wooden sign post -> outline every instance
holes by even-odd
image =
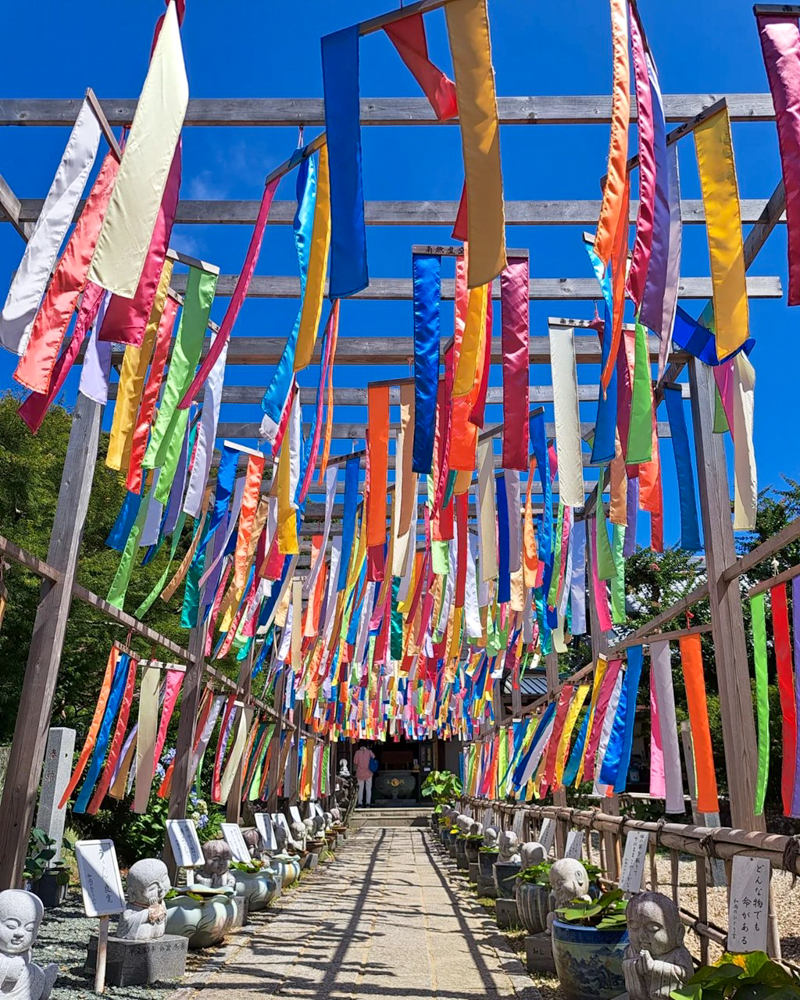
[[[567,835],[566,844],[564,854],[564,858],[570,858],[580,861],[582,857],[582,853],[584,840],[584,831],[580,830],[570,830]]]
[[[189,819],[168,819],[166,825],[169,843],[177,866],[185,869],[187,873],[187,885],[191,887],[194,883],[194,868],[200,866],[204,863],[204,857],[197,833],[195,823]]]
[[[252,860],[240,827],[237,823],[230,823],[226,822],[221,824],[221,830],[224,839],[231,851],[234,861],[246,864]]]
[[[619,883],[619,888],[628,893],[636,893],[641,892],[646,860],[648,855],[649,833],[645,831],[635,830],[628,833],[626,837],[625,846]]]
[[[255,818],[256,826],[261,837],[263,849],[269,852],[277,850],[277,843],[275,837],[274,828],[269,813],[255,813]]]
[[[99,918],[94,989],[97,994],[104,993],[110,917],[121,913],[125,908],[125,899],[113,841],[106,839],[76,842],[75,850],[86,916]]]

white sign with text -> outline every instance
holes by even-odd
[[[564,858],[569,858],[581,861],[584,838],[584,832],[581,830],[572,830],[568,833],[565,847]]]
[[[233,860],[242,863],[247,863],[251,861],[250,853],[244,840],[241,828],[235,823],[221,823],[221,830],[224,839],[231,851]]]
[[[121,913],[125,908],[125,899],[114,844],[110,839],[76,842],[75,849],[85,912],[88,917],[103,917]]]
[[[649,832],[637,830],[627,833],[622,863],[622,869],[619,882],[619,888],[626,892],[637,893],[641,891],[649,843]]]
[[[539,835],[539,842],[544,847],[545,851],[549,854],[553,847],[556,829],[554,820],[546,817],[542,823]]]
[[[728,951],[738,953],[767,950],[768,910],[770,875],[770,860],[738,855],[733,858],[729,914]]]
[[[261,836],[264,850],[269,851],[273,851],[277,849],[277,843],[275,837],[274,828],[269,813],[255,813],[255,818],[256,826]]]
[[[179,867],[190,869],[204,864],[204,857],[194,822],[189,819],[170,819],[166,823],[169,840],[173,855]]]

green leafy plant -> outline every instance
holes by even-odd
[[[463,790],[462,783],[456,775],[448,771],[433,771],[427,777],[421,786],[421,796],[432,799],[436,805],[435,811],[439,814],[442,806],[460,796]]]
[[[43,830],[35,827],[31,832],[26,860],[24,865],[23,878],[30,882],[36,882],[48,873],[54,876],[60,885],[68,885],[69,873],[65,865],[60,862],[53,865],[51,863],[56,854],[55,841]]]
[[[260,872],[265,866],[264,862],[257,859],[252,859],[248,862],[230,861],[230,868],[247,873],[254,874]]]
[[[701,968],[683,987],[670,993],[674,1000],[746,1000],[798,1000],[800,996],[800,977],[774,962],[763,951],[744,954],[724,954],[717,964]]]
[[[497,846],[492,847],[488,846],[481,846],[479,849],[479,853],[499,853]]]
[[[555,861],[545,861],[538,864],[522,870],[516,877],[521,881],[527,883],[532,883],[540,886],[549,888],[550,884],[549,873]],[[587,872],[591,885],[598,886],[599,879],[603,873],[601,868],[588,862],[583,864]]]
[[[565,922],[587,927],[594,927],[600,930],[620,930],[625,928],[627,923],[627,917],[626,913],[628,902],[624,899],[622,890],[615,889],[601,895],[597,900],[588,901],[582,900],[575,900],[567,906],[556,910],[559,919]]]

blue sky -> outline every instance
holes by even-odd
[[[294,4],[188,0],[183,40],[192,97],[321,97],[319,39],[322,34],[386,11],[384,3],[310,0]],[[103,98],[137,96],[144,78],[154,22],[164,7],[156,0],[114,0],[100,12],[96,2],[42,0],[37,4],[12,4],[4,14],[7,44],[1,71],[3,97],[80,97],[89,85]],[[555,5],[506,0],[489,0],[498,95],[608,94],[611,80],[609,15],[607,0],[565,0]],[[767,87],[751,5],[721,0],[640,1],[640,8],[665,93],[764,93]],[[598,198],[608,145],[608,126],[504,126],[501,141],[506,199]],[[800,478],[800,463],[786,431],[796,422],[800,405],[787,363],[798,332],[797,318],[782,300],[751,302],[751,331],[759,343],[752,357],[757,373],[755,434],[761,486],[777,482],[781,473]],[[457,199],[463,178],[458,130],[453,126],[364,128],[364,180],[367,199]],[[288,155],[297,143],[296,129],[189,129],[184,132],[183,198],[259,198],[265,174]],[[19,197],[44,197],[66,141],[66,129],[0,128],[0,171]],[[507,243],[530,248],[532,277],[591,277],[578,227],[512,227]],[[734,125],[734,146],[742,198],[767,198],[781,175],[774,123]],[[419,96],[417,86],[383,34],[361,40],[361,92],[364,97]],[[412,242],[450,242],[444,228],[368,228],[370,273],[375,277],[409,277]],[[224,274],[238,272],[250,234],[247,226],[177,227],[172,244],[218,264]],[[412,303],[344,302],[339,336],[412,335]],[[240,315],[235,334],[285,336],[292,326],[296,301],[249,301]],[[296,264],[289,226],[269,226],[257,274],[295,274]],[[684,228],[683,276],[708,276],[709,269],[704,227]],[[666,542],[678,540],[675,474],[669,440],[663,442]],[[786,286],[786,234],[780,226],[750,272],[778,275]],[[531,334],[546,335],[548,314],[591,318],[592,304],[531,303]],[[10,226],[0,226],[0,289],[4,289],[22,253],[22,242]],[[442,11],[426,17],[432,58],[450,71]],[[683,197],[700,197],[692,140],[680,143]],[[271,370],[234,368],[227,375],[228,384],[266,384]],[[363,384],[364,368],[338,367],[334,379],[339,386]],[[221,419],[258,420],[259,409],[226,406]],[[12,363],[0,357],[0,388],[11,387]],[[532,368],[531,383],[549,381],[548,368]],[[292,177],[279,188],[280,200],[295,196]],[[365,413],[340,410],[335,420],[365,419]],[[228,299],[217,299],[211,316],[219,322]],[[596,381],[597,371],[583,367],[580,381]],[[67,382],[66,401],[74,401],[76,380]],[[397,371],[374,368],[369,377],[384,377]],[[443,327],[452,323],[452,308],[444,307]],[[683,303],[696,316],[703,303]],[[308,371],[303,384],[316,382],[316,370]],[[588,405],[582,419],[593,419],[594,404]],[[489,420],[500,419],[499,408],[489,411]]]

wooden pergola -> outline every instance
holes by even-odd
[[[88,599],[77,581],[82,533],[98,448],[103,407],[81,396],[75,406],[70,441],[47,560],[36,569],[44,579],[0,811],[0,888],[15,885],[21,872],[36,797],[67,620],[73,597]],[[754,831],[763,829],[763,820],[753,815],[756,743],[723,438],[713,433],[714,382],[711,370],[683,352],[674,351],[664,381],[674,383],[686,367],[690,381],[680,387],[691,402],[705,545],[706,580],[686,601],[709,597],[726,746],[726,764],[734,826]],[[334,423],[334,454],[342,456],[364,439],[368,382],[375,367],[397,369],[400,380],[415,352],[409,329],[400,335],[342,329],[336,356],[337,365],[359,366],[361,386],[335,389],[334,405],[363,410],[362,420]],[[324,103],[318,99],[193,99],[189,104],[185,127],[324,127]],[[233,334],[222,404],[253,407],[251,421],[222,419],[217,437],[252,441],[258,435],[259,405],[269,372],[255,385],[239,384],[244,367],[275,365],[286,341],[274,327],[257,336]],[[600,298],[596,281],[586,276],[535,276],[530,280],[530,299],[552,302],[551,326],[575,330],[578,369],[599,365],[601,349],[583,305]],[[499,119],[503,128],[543,125],[610,125],[610,96],[500,97]],[[188,765],[205,671],[205,628],[199,624],[180,653],[187,662],[170,817],[183,817],[189,792]],[[775,119],[770,94],[674,94],[663,97],[667,121],[680,124],[669,139],[677,142],[724,100],[733,122],[763,122]],[[409,228],[409,246],[415,243],[413,227],[440,227],[445,240],[456,217],[456,201],[369,201],[365,204],[367,225]],[[600,200],[506,202],[507,226],[570,226],[579,230],[597,224]],[[0,99],[0,127],[63,128],[74,123],[81,99]],[[365,98],[360,102],[363,127],[452,126],[458,122],[439,123],[425,99]],[[258,201],[181,200],[176,224],[252,226],[255,221]],[[748,269],[784,212],[783,188],[781,184],[770,196],[742,201],[742,219],[750,228],[745,249]],[[19,198],[0,177],[1,216],[26,240],[42,206],[42,198]],[[356,301],[411,300],[410,270],[404,264],[398,277],[374,278]],[[258,275],[248,291],[253,298],[297,299],[298,278]],[[135,99],[101,99],[107,130],[132,122]],[[709,276],[683,277],[679,293],[683,300],[707,300],[713,292]],[[748,296],[779,299],[783,293],[778,276],[748,277]],[[549,337],[534,328],[529,342],[531,366],[549,365]],[[700,200],[683,200],[680,207],[684,224],[702,226],[706,220]],[[296,208],[293,201],[274,202],[269,225],[290,225]],[[322,513],[321,494],[316,486],[308,506],[304,535],[311,534]],[[376,22],[373,31],[395,17],[442,6],[443,0],[423,0]],[[590,518],[602,486],[587,470],[585,516]],[[90,603],[135,630],[143,626],[91,595]],[[531,385],[530,405],[552,404],[552,385]],[[607,639],[593,620],[590,624],[594,657],[608,651]],[[560,686],[556,653],[547,662],[550,699]],[[237,275],[221,274],[216,295],[231,296]],[[598,400],[597,378],[579,388],[582,403]],[[648,625],[648,635],[681,610],[674,605]],[[1,550],[33,569],[29,556],[5,543]],[[302,387],[299,401],[308,408],[315,402],[315,391]],[[186,276],[175,273],[171,288],[179,295],[185,290]],[[454,298],[453,281],[442,281],[442,298]],[[492,365],[501,362],[500,339],[492,344]],[[495,407],[501,400],[500,390],[490,387],[488,404]],[[650,361],[658,361],[659,340],[650,338]],[[636,221],[637,202],[630,203],[630,221]],[[556,793],[556,806],[565,803],[564,791]],[[659,425],[659,435],[669,436],[669,425]],[[271,175],[293,169],[289,161]],[[497,427],[488,429],[500,444]],[[239,678],[244,692],[249,678]],[[630,119],[636,120],[635,98]]]

